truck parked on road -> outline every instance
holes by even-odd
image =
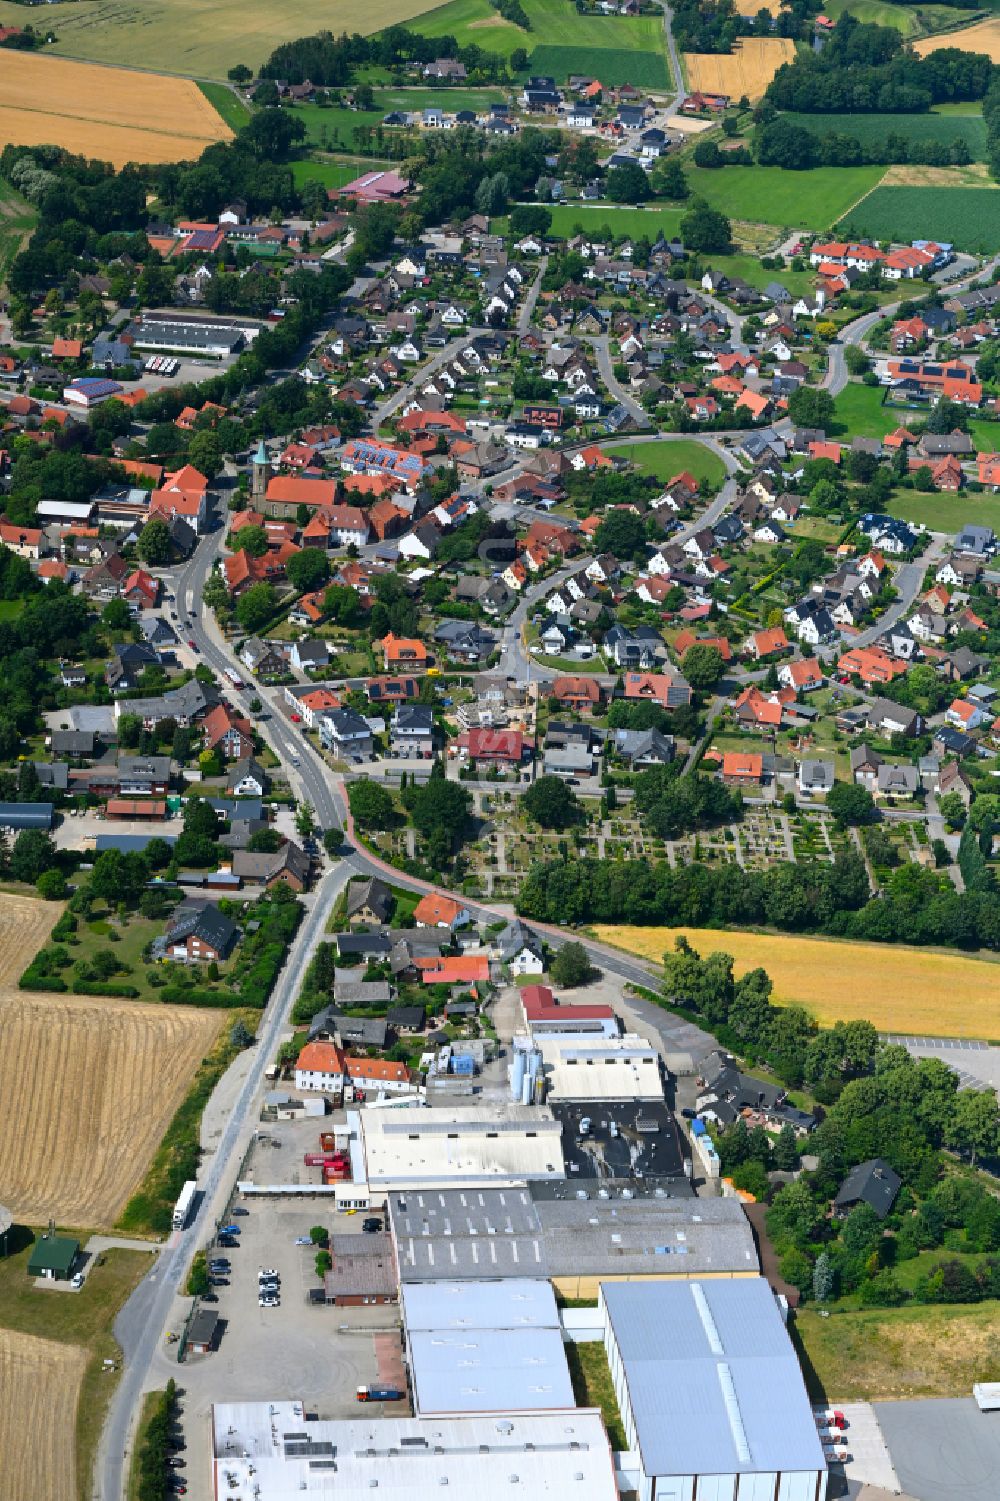
[[[195,1181],[190,1180],[185,1183],[174,1207],[172,1218],[172,1225],[175,1230],[183,1229],[186,1224],[197,1193],[197,1185]]]
[[[975,1383],[972,1390],[980,1411],[986,1412],[1000,1410],[1000,1383]]]
[[[357,1388],[357,1401],[362,1402],[389,1401],[398,1401],[403,1399],[404,1394],[401,1390],[393,1388],[363,1385]]]

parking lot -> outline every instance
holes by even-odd
[[[392,1349],[399,1347],[398,1312],[395,1306],[344,1308],[308,1303],[309,1289],[320,1286],[314,1270],[316,1247],[295,1245],[296,1237],[307,1236],[312,1225],[321,1224],[335,1234],[361,1233],[362,1215],[335,1214],[326,1204],[252,1201],[231,1222],[240,1226],[239,1247],[212,1251],[231,1262],[226,1285],[211,1288],[219,1302],[208,1304],[221,1318],[217,1347],[207,1355],[189,1355],[175,1373],[183,1391],[181,1425],[188,1495],[201,1501],[210,1497],[210,1419],[212,1403],[301,1398],[307,1410],[329,1418],[357,1417],[356,1387],[381,1380],[375,1340]],[[275,1269],[281,1278],[280,1307],[258,1307],[258,1273],[262,1268]],[[392,1412],[404,1410],[403,1404],[393,1404]]]

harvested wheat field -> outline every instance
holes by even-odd
[[[993,63],[1000,63],[1000,18],[994,17],[965,28],[922,39],[911,44],[918,55],[924,56],[943,48],[955,48],[960,50],[988,55]]]
[[[683,54],[689,90],[725,94],[735,101],[745,94],[750,100],[760,99],[781,64],[794,60],[795,52],[794,42],[785,38],[745,38],[734,43],[732,54]]]
[[[800,1003],[823,1025],[858,1019],[868,1019],[882,1032],[991,1039],[1000,1038],[1000,969],[995,962],[937,950],[711,929],[596,925],[594,933],[602,942],[658,962],[682,932],[699,953],[720,950],[734,955],[737,977],[757,966],[766,969],[774,983],[774,1000],[780,1004]]]
[[[89,1353],[77,1345],[59,1343],[0,1328],[0,1495],[7,1501],[38,1501],[42,1497],[73,1497],[76,1492],[75,1432],[78,1397]]]
[[[64,910],[61,904],[0,892],[0,990],[15,986],[19,977],[41,947],[47,942],[52,929]]]
[[[141,1179],[200,1062],[217,1035],[221,1020],[218,1012],[101,998],[35,995],[0,989],[0,1055],[6,1060],[0,1087],[0,1116],[6,1124],[0,1139],[0,1201],[11,1208],[17,1220],[38,1224],[52,1216],[63,1223],[98,1227],[112,1225]]]
[[[0,48],[0,145],[58,145],[82,155],[109,161],[119,168],[128,162],[155,163],[196,158],[209,143],[231,139],[233,133],[192,80],[153,75]]]

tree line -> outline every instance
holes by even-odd
[[[683,925],[770,926],[786,931],[821,933],[874,942],[901,942],[973,949],[1000,950],[1000,896],[995,889],[955,891],[946,875],[909,863],[893,872],[878,898],[872,898],[861,857],[849,852],[831,864],[821,861],[782,862],[762,871],[743,870],[733,864],[715,866],[693,863],[671,868],[668,863],[562,858],[535,864],[524,879],[516,902],[519,914],[535,920],[576,924],[590,922]]]
[[[946,47],[921,59],[906,45],[896,28],[861,23],[848,13],[840,18],[820,52],[804,51],[777,70],[764,96],[766,102],[780,110],[810,113],[926,112],[934,103],[984,98],[991,84],[995,70],[989,56]]]

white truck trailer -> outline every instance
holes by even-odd
[[[1000,1410],[1000,1383],[976,1383],[973,1387],[973,1395],[980,1410],[986,1412]]]
[[[185,1183],[173,1210],[172,1225],[175,1230],[183,1229],[187,1222],[197,1191],[196,1181],[190,1180]]]

